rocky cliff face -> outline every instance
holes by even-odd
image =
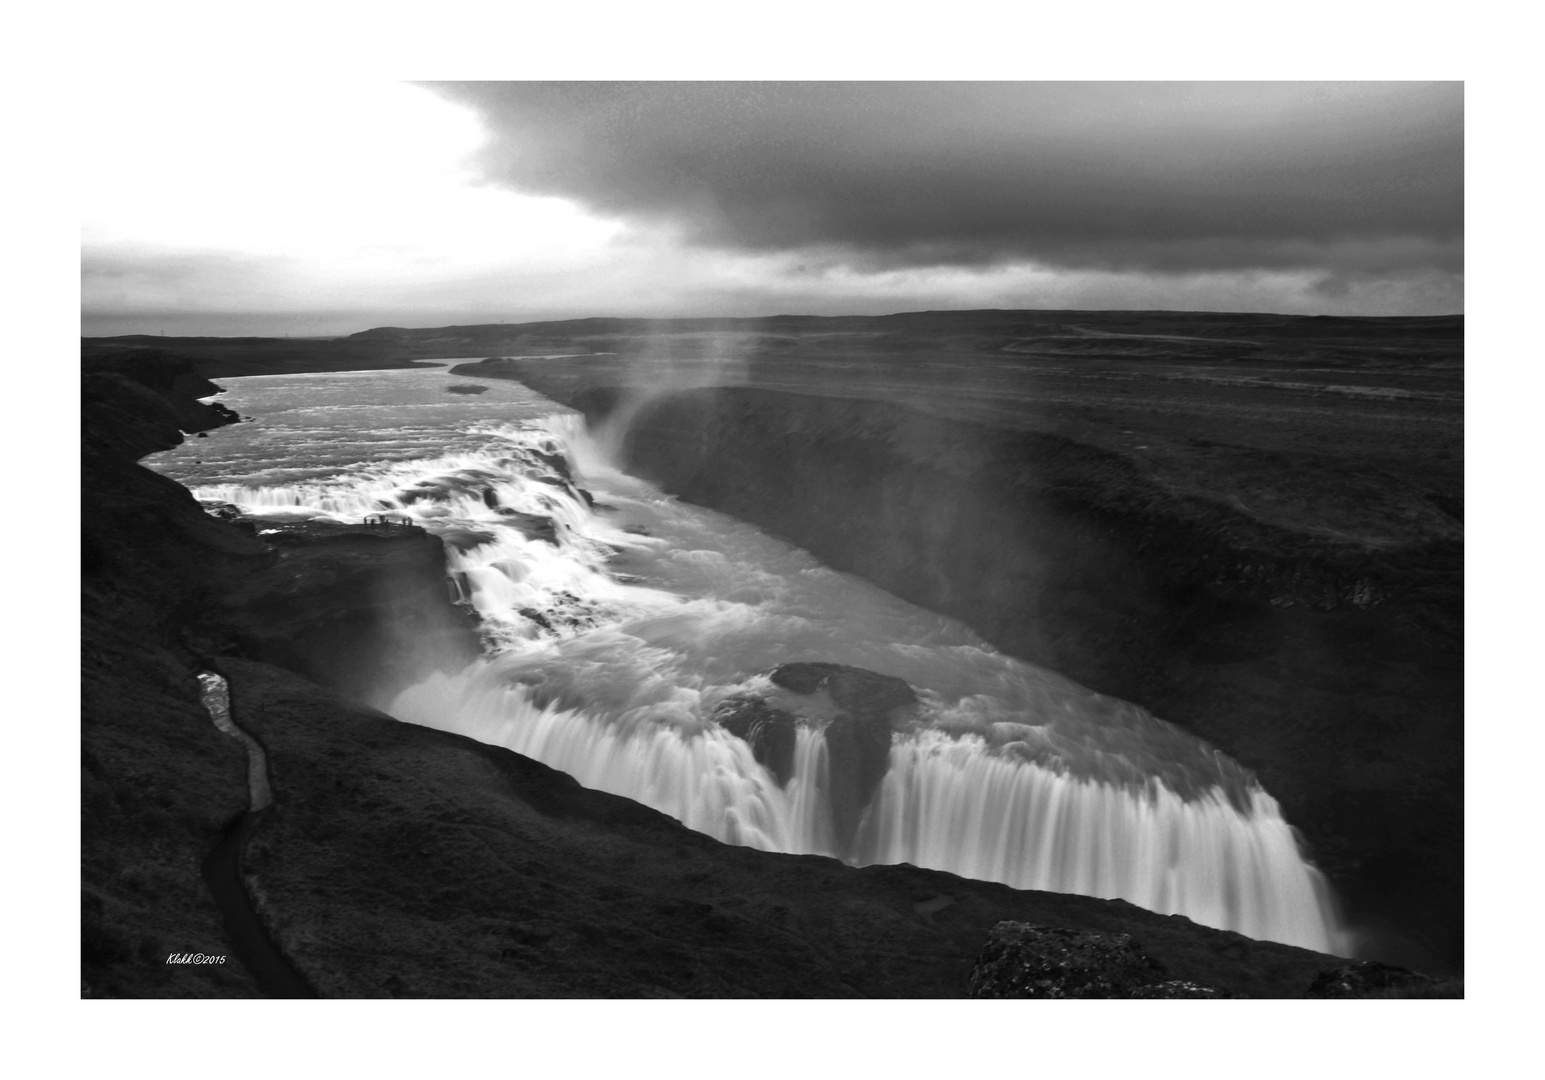
[[[839,664],[816,662],[796,662],[779,665],[767,673],[772,684],[815,703],[819,694],[838,711],[834,717],[816,724],[823,730],[827,745],[833,834],[837,852],[849,852],[865,813],[888,769],[896,713],[918,702],[913,689],[901,679]],[[784,785],[792,773],[797,726],[811,721],[754,695],[741,695],[725,700],[713,714],[716,722],[750,745],[757,760]]]
[[[265,547],[251,536],[207,516],[184,488],[135,464],[136,458],[181,442],[183,421],[212,428],[219,420],[190,397],[175,404],[125,369],[88,371],[83,384],[82,465],[82,980],[86,996],[255,996],[257,985],[238,965],[168,966],[168,953],[224,954],[221,918],[200,877],[200,862],[227,823],[246,807],[246,756],[242,746],[215,730],[201,704],[195,675],[200,659],[180,632],[188,620],[217,601],[224,583],[268,562]]]
[[[1446,966],[1459,962],[1462,902],[1462,542],[1443,535],[1409,543],[1366,544],[1319,530],[1287,530],[1220,501],[1157,484],[1121,455],[1055,435],[968,423],[885,403],[737,387],[690,389],[638,401],[636,390],[555,384],[528,371],[526,382],[583,411],[595,428],[626,415],[621,451],[626,468],[682,496],[784,536],[839,569],[857,573],[905,599],[964,621],[1002,649],[1129,700],[1190,728],[1254,770],[1309,838],[1315,858],[1331,875],[1375,953],[1409,964]]]
[[[457,672],[479,656],[480,646],[474,618],[451,603],[442,541],[413,526],[368,527],[305,522],[265,528],[261,536],[275,555],[274,564],[237,582],[219,600],[219,613],[208,628],[221,654],[258,658],[297,673],[348,698],[384,708],[403,690],[435,672]]]
[[[253,996],[260,990],[239,964],[167,965],[168,954],[230,955],[220,914],[200,876],[201,862],[247,803],[246,755],[240,744],[217,731],[199,699],[198,672],[234,655],[285,663],[346,691],[387,690],[425,668],[425,657],[476,650],[476,632],[449,600],[438,543],[425,536],[292,538],[289,545],[270,544],[245,527],[211,517],[182,486],[135,463],[141,456],[178,445],[185,433],[208,431],[238,419],[228,410],[199,403],[194,395],[213,395],[219,388],[191,374],[191,361],[154,350],[132,350],[85,365],[82,421],[82,814],[83,993],[89,996]],[[411,648],[416,631],[439,652]]]

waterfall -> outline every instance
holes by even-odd
[[[958,624],[912,607],[743,524],[678,502],[615,470],[572,414],[533,424],[482,427],[483,448],[439,457],[364,465],[287,486],[205,485],[194,494],[269,519],[315,518],[351,522],[387,512],[410,519],[444,540],[451,581],[483,625],[485,657],[458,675],[436,675],[399,695],[388,711],[402,719],[507,747],[568,773],[583,785],[637,800],[721,841],[771,851],[828,855],[856,864],[904,862],[1021,887],[1115,898],[1217,927],[1327,952],[1346,952],[1330,891],[1271,798],[1247,771],[1192,736],[1127,703],[1096,695],[1046,670],[1003,656]],[[918,690],[919,704],[894,722],[887,768],[855,831],[839,842],[833,826],[834,777],[826,739],[831,709],[809,706],[796,727],[793,771],[781,785],[744,742],[714,722],[715,708],[729,697],[769,692],[765,671],[789,660],[833,660],[902,678]]]
[[[501,745],[566,772],[585,786],[639,801],[723,842],[773,851],[834,856],[854,864],[907,863],[1024,888],[1122,899],[1160,913],[1180,914],[1207,925],[1329,953],[1343,950],[1333,897],[1321,874],[1305,861],[1276,801],[1256,786],[1242,810],[1218,787],[1186,799],[1156,780],[1137,790],[1123,784],[1081,779],[993,752],[986,740],[927,731],[896,737],[888,771],[851,849],[838,850],[832,840],[825,738],[819,730],[799,728],[792,777],[783,788],[753,757],[748,744],[713,726],[679,727],[646,721],[611,722],[583,710],[535,705],[526,687],[501,683],[498,670],[484,664],[456,677],[437,676],[401,694],[390,710],[399,718]]]
[[[1033,763],[991,755],[982,740],[926,734],[893,745],[891,766],[870,814],[872,843],[857,855],[860,862],[907,862],[1019,887],[1122,899],[1160,913],[1181,914],[1208,925],[1327,952],[1339,950],[1334,901],[1322,876],[1302,859],[1297,842],[1274,799],[1255,786],[1243,812],[1217,787],[1188,800],[1156,780],[1135,791],[1125,785],[1064,776]]]

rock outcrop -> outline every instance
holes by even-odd
[[[1185,980],[1168,980],[1165,966],[1146,954],[1131,935],[1076,930],[1006,921],[994,926],[969,978],[969,996],[976,998],[1213,998],[1230,996],[1214,988]]]
[[[385,708],[402,690],[433,674],[459,671],[479,656],[480,646],[475,620],[469,610],[451,604],[442,540],[413,525],[359,526],[309,521],[283,524],[266,523],[262,536],[277,557],[274,564],[236,584],[220,598],[220,614],[206,621],[219,653],[261,659],[301,674],[349,698]]]
[[[796,729],[800,720],[794,713],[772,706],[764,698],[748,695],[737,695],[720,703],[714,714],[714,721],[750,746],[756,761],[768,769],[780,786],[786,786],[793,773],[796,744]]]
[[[783,785],[792,774],[796,726],[802,723],[824,731],[828,756],[826,803],[831,807],[833,836],[839,852],[848,850],[860,826],[864,814],[888,768],[897,711],[917,703],[915,692],[904,680],[845,665],[822,662],[792,662],[774,668],[767,674],[773,685],[798,697],[781,699],[785,708],[753,695],[738,695],[719,704],[714,720],[750,745],[755,756]],[[806,707],[797,698],[810,699]]]
[[[1430,992],[1438,986],[1437,980],[1400,967],[1372,962],[1361,962],[1343,965],[1318,975],[1310,985],[1305,996],[1312,998],[1363,998],[1381,996],[1419,996],[1424,992]]]

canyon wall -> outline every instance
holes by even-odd
[[[1330,874],[1373,955],[1428,967],[1453,968],[1462,956],[1462,543],[1449,538],[1377,547],[1320,531],[1282,529],[1220,502],[1158,485],[1120,455],[1060,436],[949,420],[893,404],[741,387],[698,388],[656,395],[546,380],[526,372],[528,385],[584,412],[593,429],[615,440],[624,467],[674,493],[781,535],[838,569],[861,575],[898,596],[965,622],[1001,649],[1138,704],[1192,730],[1254,770],[1307,837],[1315,860]]]

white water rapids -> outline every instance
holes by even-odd
[[[189,483],[201,500],[233,504],[255,517],[320,517],[352,522],[383,514],[409,519],[444,539],[453,586],[484,628],[484,657],[459,675],[434,677],[384,704],[399,719],[468,735],[539,759],[591,787],[633,798],[723,841],[774,851],[829,854],[856,864],[905,862],[1017,886],[1116,898],[1225,929],[1329,952],[1347,952],[1328,887],[1303,856],[1274,799],[1228,757],[1136,706],[1095,694],[1049,671],[998,653],[963,625],[905,603],[741,522],[680,502],[615,469],[576,418],[517,386],[481,398],[444,401],[442,372],[377,372],[331,377],[272,377],[231,380],[232,402],[260,422],[215,432],[205,444],[163,455],[156,466]],[[854,837],[838,843],[829,806],[834,777],[822,724],[831,717],[831,701],[792,701],[806,721],[796,732],[793,774],[784,785],[712,717],[721,701],[744,694],[792,698],[767,680],[768,670],[791,661],[829,661],[898,677],[914,687],[921,702],[896,713],[888,767]],[[390,405],[400,438],[362,460],[359,446],[380,439],[380,414],[349,412],[371,386],[419,388]],[[291,391],[284,422],[263,429],[265,398]],[[345,396],[329,406],[321,389],[339,387]]]

